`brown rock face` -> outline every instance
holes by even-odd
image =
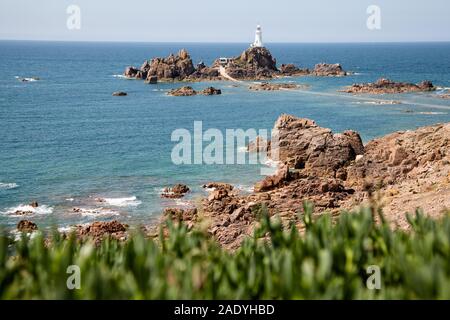
[[[280,71],[282,75],[287,76],[297,76],[308,75],[310,74],[310,70],[308,69],[301,69],[296,66],[293,64],[282,64],[280,67]]]
[[[236,79],[268,79],[279,73],[279,71],[276,66],[276,60],[272,56],[269,50],[263,47],[253,47],[255,48],[250,48],[243,52],[240,56],[235,58],[230,61],[226,68],[226,72],[232,77]]]
[[[345,88],[342,92],[358,94],[362,93],[375,94],[392,94],[399,93],[427,91],[432,91],[436,89],[430,81],[423,81],[418,84],[407,83],[401,82],[395,82],[388,79],[381,78],[374,83],[353,84],[352,86]]]
[[[36,224],[28,220],[20,220],[17,226],[17,230],[21,232],[32,232],[36,230],[38,230],[38,228]]]
[[[147,78],[150,76],[155,76],[159,79],[170,80],[182,80],[186,78],[190,75],[195,71],[191,58],[186,50],[183,49],[176,55],[171,54],[166,58],[155,58],[151,60],[147,74]]]
[[[333,64],[319,63],[321,64],[316,64],[312,74],[316,76],[346,76],[347,72],[343,70],[341,65],[339,64]]]
[[[348,180],[355,184],[360,184],[365,180],[376,182],[380,186],[385,186],[401,182],[408,178],[414,179],[426,177],[430,165],[435,162],[441,162],[446,156],[450,154],[450,124],[440,124],[432,126],[423,127],[413,131],[406,131],[396,132],[383,137],[370,141],[365,147],[364,156],[352,166],[348,168]],[[429,174],[436,170],[431,170]]]
[[[305,169],[312,172],[320,172],[321,176],[325,174],[334,176],[339,169],[347,165],[355,159],[356,155],[363,153],[364,148],[360,136],[355,132],[349,131],[339,134],[335,134],[329,129],[319,127],[313,120],[297,118],[290,115],[283,115],[278,118],[275,124],[273,131],[278,142],[276,145],[272,140],[271,149],[272,158],[277,154],[280,161],[288,164],[288,166],[298,169]]]
[[[283,186],[284,183],[290,181],[292,177],[292,175],[290,174],[288,166],[282,165],[284,166],[280,166],[275,174],[271,176],[268,176],[263,180],[255,184],[254,189],[255,192],[269,191],[270,190]]]

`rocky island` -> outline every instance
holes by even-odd
[[[373,83],[354,84],[340,91],[344,92],[356,94],[392,94],[412,92],[427,92],[437,90],[430,81],[423,81],[417,84],[408,83],[402,82],[395,82],[388,79],[382,78]]]
[[[277,68],[276,60],[267,48],[263,47],[250,47],[238,56],[231,58],[226,58],[216,59],[210,67],[201,62],[195,66],[188,52],[184,49],[180,50],[176,55],[172,54],[165,58],[159,57],[144,61],[140,68],[130,66],[125,69],[124,76],[131,79],[139,79],[144,80],[148,83],[153,84],[159,81],[203,81],[230,80],[230,78],[238,80],[266,80],[288,76],[303,76],[307,75],[318,76],[344,76],[350,74],[343,70],[340,64],[331,64],[321,63],[316,65],[312,71],[306,68],[302,69],[292,64],[282,64],[280,69]]]

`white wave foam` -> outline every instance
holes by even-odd
[[[113,198],[104,198],[104,201],[108,204],[112,206],[122,207],[133,206],[139,206],[142,202],[138,200],[137,199],[135,196],[131,196],[133,197]]]
[[[129,79],[127,77],[121,74],[116,74],[112,75],[113,77],[118,78],[125,79]]]
[[[185,207],[192,207],[192,202],[180,199],[175,199],[175,202],[176,206]]]
[[[447,114],[444,112],[418,112],[418,114],[425,115],[438,115]]]
[[[74,208],[72,213],[79,214],[84,217],[90,217],[109,216],[116,216],[120,214],[116,211],[110,209],[104,208]]]
[[[371,101],[355,102],[357,104],[376,105],[392,105],[403,104],[399,101],[393,100],[380,100],[378,101]]]
[[[254,191],[254,187],[253,186],[245,185],[239,185],[239,184],[235,186],[237,189],[242,191],[250,193]]]
[[[269,167],[276,168],[279,166],[280,162],[281,161],[276,161],[272,159],[267,159],[264,163],[265,165]]]
[[[50,207],[45,205],[41,205],[35,208],[30,205],[25,205],[21,204],[16,207],[13,207],[6,210],[5,213],[9,215],[18,216],[23,216],[20,214],[15,214],[18,212],[24,212],[28,214],[26,215],[33,215],[37,214],[40,215],[51,214],[53,211],[53,207]]]
[[[65,199],[66,201],[73,202],[74,200],[74,198],[69,198]]]
[[[56,230],[58,230],[58,232],[63,233],[69,233],[73,231],[74,229],[74,227],[72,226],[68,226],[66,227],[60,227]]]
[[[7,190],[14,189],[18,187],[18,184],[14,183],[1,183],[0,181],[0,190]]]

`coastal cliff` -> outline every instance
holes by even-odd
[[[248,195],[242,195],[233,186],[226,184],[214,184],[213,190],[207,198],[203,199],[201,209],[203,219],[210,221],[209,231],[224,248],[237,249],[244,239],[252,234],[258,224],[257,211],[263,206],[267,208],[270,215],[280,218],[286,228],[293,224],[301,230],[305,227],[299,218],[305,199],[314,203],[316,216],[329,211],[334,216],[338,216],[340,211],[371,203],[375,197],[378,205],[382,206],[388,220],[396,227],[407,229],[408,225],[403,213],[415,211],[417,207],[424,208],[428,215],[435,217],[441,216],[443,208],[450,207],[450,124],[441,124],[425,127],[412,131],[401,131],[370,141],[364,146],[358,133],[354,131],[346,131],[342,133],[334,133],[329,129],[320,127],[312,120],[299,118],[289,115],[281,115],[275,123],[274,130],[278,132],[279,142],[277,147],[281,163],[275,175],[267,177],[255,185],[254,192]],[[198,222],[198,214],[184,214],[181,208],[176,217],[192,227]],[[249,145],[249,149],[271,153],[275,151],[270,148],[273,144],[265,143],[262,149]],[[165,215],[164,219],[173,217]]]

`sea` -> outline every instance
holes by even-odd
[[[450,91],[450,43],[279,44],[266,44],[279,65],[289,63],[310,68],[320,62],[339,63],[353,75],[346,77],[296,77],[273,80],[307,85],[301,90],[287,91],[255,92],[231,82],[199,82],[188,84],[199,90],[211,85],[222,90],[222,95],[212,96],[172,97],[167,95],[168,90],[184,85],[179,83],[146,84],[142,81],[124,79],[121,74],[128,65],[140,66],[146,59],[165,56],[186,48],[195,62],[212,63],[216,58],[237,56],[249,46],[243,43],[123,43],[0,41],[0,227],[12,229],[23,218],[34,221],[41,227],[65,227],[76,224],[115,219],[136,225],[156,223],[165,207],[183,207],[198,204],[208,192],[201,187],[209,181],[230,182],[243,193],[250,192],[255,182],[263,178],[261,168],[271,164],[174,164],[171,155],[176,142],[171,140],[172,134],[177,129],[194,130],[194,121],[202,121],[203,130],[217,129],[225,133],[225,129],[271,129],[276,119],[284,113],[315,120],[317,124],[337,132],[349,129],[357,130],[365,141],[399,130],[411,130],[421,126],[450,121],[450,100],[441,99],[440,95]],[[407,82],[432,81],[438,88],[437,92],[374,96],[356,96],[338,91],[351,83],[372,82],[382,77]],[[183,199],[164,199],[160,196],[162,189],[177,183],[187,184],[192,191]],[[124,91],[129,94],[124,97],[111,96],[114,91]],[[18,210],[31,211],[26,217],[13,214]],[[36,209],[29,206],[30,201],[37,201],[39,205]]]

